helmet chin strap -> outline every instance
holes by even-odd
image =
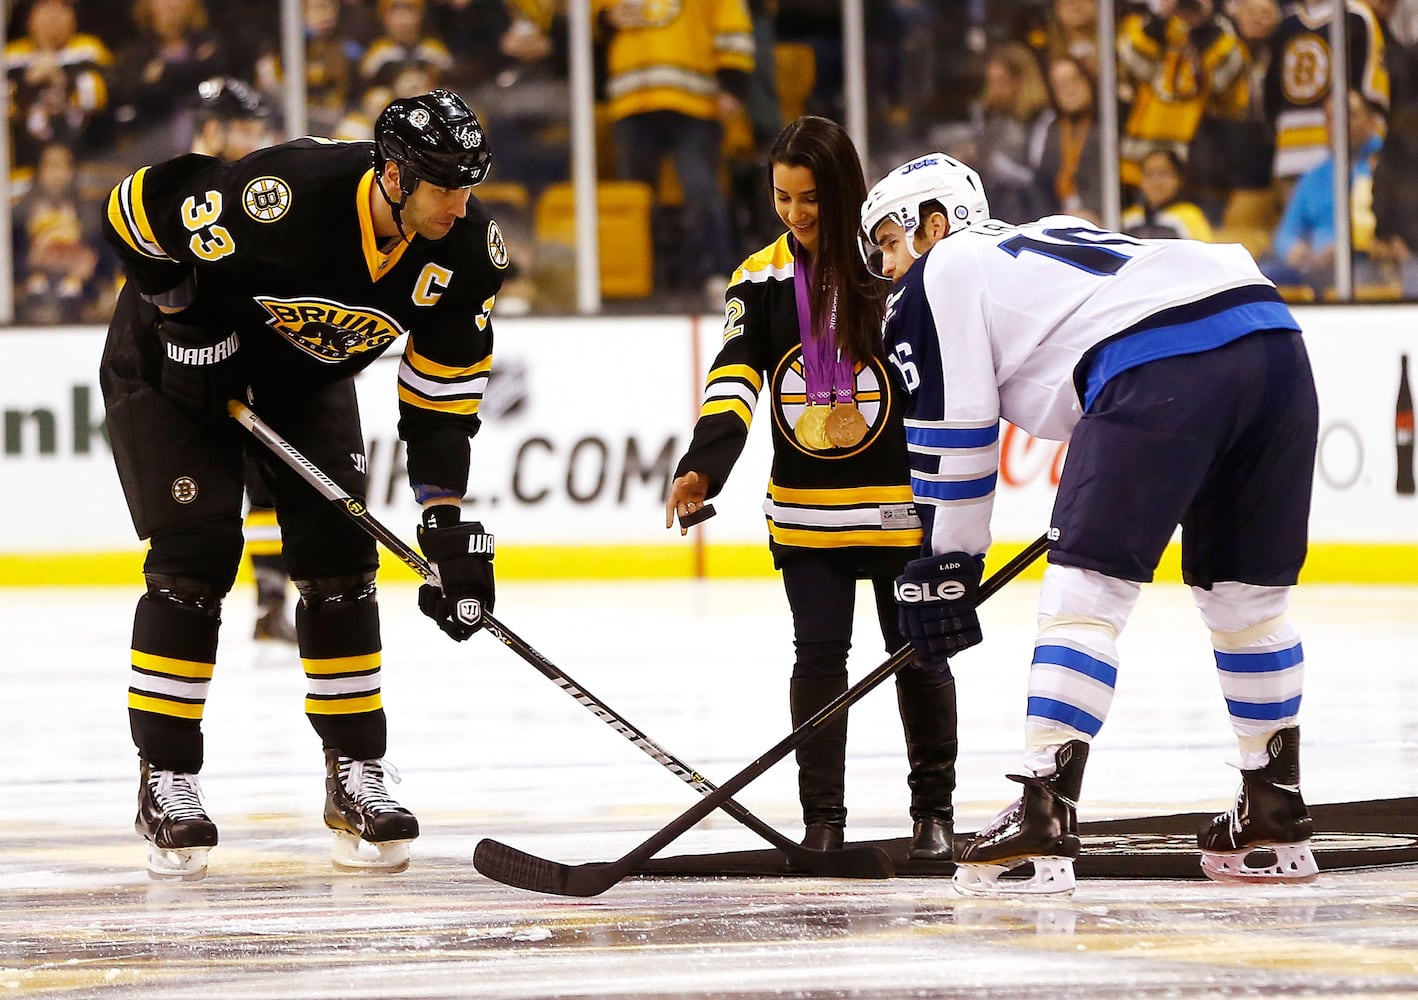
[[[402,184],[402,175],[400,181],[401,201],[395,202],[388,194],[383,179],[382,166],[376,178],[376,185],[391,210],[393,220],[399,233],[401,240],[405,242],[412,242],[412,238],[407,234],[402,225],[401,214],[403,208],[412,189],[405,191]]]

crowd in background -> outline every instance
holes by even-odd
[[[1332,72],[1349,91],[1350,221],[1357,298],[1418,299],[1418,0],[1120,0],[1116,13],[1117,94],[1099,93],[1098,0],[886,0],[864,4],[871,176],[916,153],[937,149],[956,154],[981,171],[995,217],[1017,222],[1060,211],[1102,222],[1104,177],[1099,119],[1101,101],[1118,102],[1122,228],[1138,235],[1243,242],[1293,302],[1330,298],[1336,233],[1326,97]],[[845,119],[841,12],[838,0],[590,0],[596,40],[597,164],[602,181],[632,182],[646,193],[632,219],[648,230],[649,275],[604,303],[607,310],[715,310],[733,264],[777,234],[764,165],[766,147],[783,122],[805,112]],[[130,170],[192,149],[202,81],[221,76],[243,81],[281,107],[280,0],[22,0],[10,6],[5,63],[8,84],[16,312],[19,323],[106,322],[118,275],[97,231],[107,189]],[[461,94],[483,119],[496,153],[492,177],[478,191],[506,229],[516,268],[498,311],[568,309],[566,256],[550,245],[545,195],[569,181],[570,141],[565,12],[563,0],[304,0],[308,132],[340,139],[369,139],[374,116],[389,100],[441,86]],[[1348,59],[1329,59],[1329,19],[1340,3],[1347,12]],[[602,246],[602,278],[616,263],[616,246]]]

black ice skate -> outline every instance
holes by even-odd
[[[206,876],[208,850],[218,843],[218,829],[205,812],[200,799],[200,789],[196,775],[152,768],[148,761],[140,761],[140,784],[135,830],[148,841],[148,870],[151,877],[195,880]]]
[[[253,640],[260,642],[279,642],[293,645],[297,643],[297,637],[294,626],[285,615],[281,607],[261,608],[261,615],[256,619],[253,631]]]
[[[409,845],[419,834],[418,820],[389,796],[384,784],[385,770],[397,782],[398,774],[381,760],[355,760],[339,755],[338,750],[326,749],[327,774],[324,821],[335,834],[332,859],[337,868],[358,870],[367,869],[391,872],[402,871],[408,867],[410,854]]]
[[[1293,726],[1275,733],[1266,747],[1271,759],[1263,768],[1242,771],[1242,782],[1235,805],[1198,832],[1202,870],[1210,879],[1226,882],[1295,883],[1315,881],[1319,871],[1310,846],[1313,823],[1299,790],[1299,729]]]
[[[959,892],[971,895],[1068,895],[1075,889],[1073,864],[1081,849],[1077,831],[1076,808],[1089,746],[1081,741],[1070,741],[1056,751],[1056,772],[1046,777],[1007,775],[1025,786],[1020,799],[1003,811],[957,851],[957,866],[952,883]],[[1032,863],[1034,872],[1029,878],[1000,881],[1005,872]]]

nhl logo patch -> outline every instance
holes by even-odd
[[[499,226],[494,220],[490,220],[488,226],[487,237],[489,257],[492,263],[499,269],[507,269],[509,262],[509,254]]]
[[[181,476],[172,483],[171,494],[176,502],[180,504],[191,504],[197,497],[199,492],[197,484],[194,479],[188,476]]]
[[[242,198],[243,207],[249,216],[258,222],[269,223],[276,221],[285,215],[291,204],[292,193],[288,184],[280,178],[272,176],[262,176],[254,179],[247,184],[243,191]]]

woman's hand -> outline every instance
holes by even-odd
[[[692,471],[673,480],[666,502],[666,529],[673,527],[676,515],[684,517],[698,512],[704,505],[708,487],[707,477]],[[687,534],[688,528],[681,526],[681,536]]]

